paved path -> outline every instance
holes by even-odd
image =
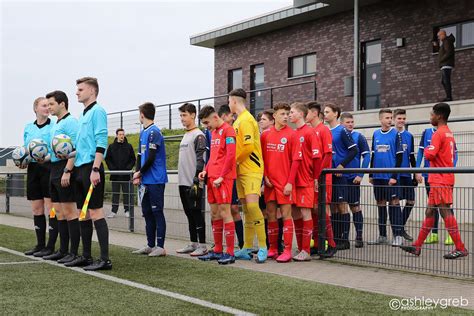
[[[462,280],[394,271],[368,267],[360,267],[325,261],[314,260],[310,262],[282,264],[271,261],[265,264],[256,264],[252,262],[237,261],[234,267],[270,273],[328,284],[388,295],[393,297],[442,299],[459,298],[467,299],[469,303],[467,308],[474,310],[474,280]],[[143,246],[145,242],[145,236],[137,233],[110,231],[110,244],[136,248]],[[30,219],[18,216],[0,214],[0,224],[23,228],[32,229],[32,223]],[[169,254],[193,260],[189,256],[177,255],[173,250],[184,246],[185,242],[179,240],[167,239],[166,246]]]

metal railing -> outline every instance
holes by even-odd
[[[353,232],[349,235],[350,249],[337,252],[334,258],[341,261],[393,269],[409,270],[427,273],[474,278],[474,261],[471,256],[455,260],[445,260],[441,254],[447,253],[451,246],[443,244],[448,235],[448,231],[439,228],[440,234],[439,243],[423,245],[420,258],[406,253],[397,247],[368,245],[367,241],[376,239],[379,235],[379,211],[373,195],[373,185],[361,184],[360,207],[364,216],[363,229],[363,245],[360,249],[354,247],[356,239]],[[326,196],[326,175],[343,174],[373,174],[386,173],[395,174],[436,173],[443,174],[447,173],[462,174],[474,174],[474,167],[467,168],[401,168],[383,169],[379,168],[365,169],[324,169],[319,180],[319,195],[318,252],[324,252],[326,237],[326,199],[321,197]],[[474,194],[474,186],[470,185],[462,187],[454,186],[452,212],[456,216],[461,237],[467,249],[474,249],[474,216],[473,212]],[[415,190],[415,204],[409,220],[404,227],[405,231],[412,233],[415,241],[421,227],[427,205],[427,195],[425,186],[418,185]],[[443,221],[439,215],[439,227],[442,226]],[[333,225],[342,225],[342,222],[335,221]],[[337,185],[332,184],[333,193]],[[349,226],[354,226],[354,221],[352,220]],[[412,244],[406,240],[404,244]],[[391,231],[387,229],[388,237]],[[401,202],[402,209],[405,205]],[[388,228],[388,224],[384,225]]]

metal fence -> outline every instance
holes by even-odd
[[[439,243],[423,245],[421,256],[417,257],[403,251],[398,247],[394,247],[390,244],[384,245],[368,245],[368,241],[374,240],[379,237],[378,211],[373,192],[374,185],[362,184],[360,188],[360,207],[364,216],[363,231],[363,239],[364,243],[362,248],[355,248],[356,238],[355,234],[354,221],[351,219],[350,249],[337,252],[334,258],[338,261],[395,269],[401,269],[425,273],[474,278],[474,261],[471,255],[457,260],[446,260],[442,256],[455,248],[451,245],[445,245],[444,242],[448,235],[447,231],[444,227],[443,218],[439,217]],[[326,228],[325,211],[326,201],[322,198],[326,193],[325,175],[339,173],[349,174],[353,173],[370,174],[381,173],[454,173],[459,177],[463,175],[469,177],[474,173],[474,168],[431,168],[363,169],[324,169],[320,178],[319,197],[319,222],[318,245],[319,251],[324,251]],[[460,234],[467,249],[472,250],[474,246],[474,217],[473,213],[474,201],[474,185],[464,187],[454,186],[452,210],[457,220]],[[427,204],[427,195],[425,185],[421,184],[415,188],[415,205],[404,229],[416,240],[425,216],[425,212]],[[392,234],[387,224],[387,232],[389,239]],[[400,201],[401,207],[405,206],[405,201]],[[343,224],[336,220],[335,225]],[[405,244],[412,243],[405,240]],[[336,190],[334,184],[332,190]]]

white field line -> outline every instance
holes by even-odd
[[[223,312],[235,315],[246,315],[250,316],[255,314],[241,310],[217,304],[196,298],[173,292],[154,287],[108,275],[91,271],[87,271],[77,267],[69,268],[57,263],[58,262],[44,260],[40,258],[31,257],[27,256],[20,252],[8,248],[0,247],[0,251],[8,252],[8,253],[46,263],[54,266],[68,269],[91,276],[121,284],[140,289],[186,302]]]
[[[23,261],[19,262],[1,262],[0,265],[13,265],[28,264],[32,264],[32,263],[34,264],[41,263],[41,261]]]

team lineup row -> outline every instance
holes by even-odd
[[[180,196],[189,224],[191,244],[177,252],[190,253],[202,260],[216,260],[222,264],[233,263],[236,259],[251,259],[254,237],[258,240],[257,262],[261,263],[272,257],[281,262],[310,260],[310,236],[317,236],[317,180],[323,168],[366,167],[385,168],[399,167],[408,162],[414,165],[413,138],[407,131],[403,132],[392,129],[392,110],[380,111],[381,129],[374,133],[371,152],[363,135],[353,131],[353,118],[346,112],[340,116],[345,127],[338,124],[340,109],[332,103],[324,106],[324,117],[331,129],[322,122],[322,107],[316,102],[275,105],[273,112],[266,111],[260,118],[260,126],[266,121],[275,124],[260,133],[256,120],[246,109],[246,92],[240,88],[229,93],[229,113],[219,116],[214,107],[204,107],[199,113],[200,121],[213,133],[208,139],[210,151],[206,156],[206,137],[195,124],[196,108],[188,103],[180,107],[180,118],[187,131],[181,143],[178,166]],[[33,139],[43,139],[48,145],[57,135],[68,135],[75,148],[74,154],[64,157],[50,150],[51,161],[33,161],[28,164],[28,198],[32,203],[38,244],[28,253],[62,262],[69,266],[84,266],[89,270],[110,269],[112,265],[108,257],[108,229],[103,210],[104,178],[102,162],[107,144],[107,118],[104,110],[97,103],[98,84],[96,79],[88,77],[79,82],[77,96],[85,108],[78,121],[69,115],[67,96],[59,90],[35,101],[36,121],[25,128],[25,146]],[[457,248],[444,258],[453,259],[467,255],[451,211],[453,176],[431,174],[427,180],[431,187],[426,219],[419,237],[413,246],[402,246],[402,237],[411,238],[403,228],[411,209],[401,211],[398,199],[403,198],[414,203],[413,180],[410,175],[375,174],[370,177],[379,208],[379,238],[375,243],[386,243],[387,201],[394,239],[393,245],[415,254],[420,255],[421,245],[434,224],[438,208]],[[144,127],[140,134],[137,164],[132,180],[137,185],[146,229],[147,246],[134,252],[151,256],[167,255],[164,247],[166,224],[164,213],[164,190],[167,179],[164,139],[158,127],[154,125],[155,107],[151,102],[140,105],[140,121]],[[326,225],[328,248],[321,256],[332,257],[336,251],[348,248],[348,221],[347,202],[353,212],[357,235],[356,247],[362,245],[362,213],[358,205],[358,187],[363,175],[327,176],[327,198]],[[432,146],[423,146],[425,159],[435,167],[454,165],[454,140],[446,124],[449,114],[449,105],[442,103],[433,108],[431,123],[439,129],[427,129],[423,138],[427,141],[430,130]],[[207,198],[210,205],[215,248],[207,251],[201,200],[203,183],[207,183]],[[102,257],[94,263],[90,253],[93,222],[96,229]],[[46,246],[44,206],[50,196],[54,207],[46,206],[57,213],[50,212],[50,238]],[[237,197],[242,205],[244,220],[239,223],[232,200],[235,179]],[[265,228],[261,202],[262,181],[268,228]],[[293,257],[292,250],[293,233],[297,235],[298,253]],[[221,118],[238,115],[232,127]],[[87,212],[84,220],[78,221],[79,212],[84,206]],[[239,238],[240,250],[234,253],[235,232]],[[60,250],[53,253],[58,231],[60,239]],[[284,249],[279,249],[279,230],[283,236]],[[79,257],[77,250],[82,236],[83,254]],[[297,126],[295,131],[288,126],[288,119]],[[57,123],[49,120],[49,114],[58,117]],[[277,214],[281,216],[283,227],[279,227]],[[223,251],[223,234],[226,240],[227,250]],[[423,177],[417,174],[414,180],[421,182]],[[399,184],[408,188],[400,192]],[[406,117],[404,112],[394,117]]]

